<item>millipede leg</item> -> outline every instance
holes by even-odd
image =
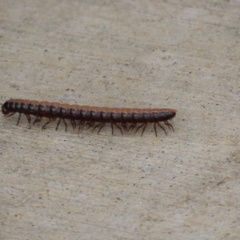
[[[55,130],[57,131],[60,123],[61,123],[61,119],[60,117]]]
[[[46,126],[53,121],[52,120],[51,118],[50,120],[43,125],[42,130],[46,129]]]
[[[80,134],[80,126],[79,124],[77,128],[78,130],[78,137]]]
[[[94,126],[93,130],[92,131],[92,132],[97,128],[99,127],[99,129],[97,133],[98,135],[103,127],[104,127],[105,123],[102,122]]]
[[[113,136],[114,131],[113,124],[111,121],[112,134]]]
[[[76,129],[76,124],[75,120],[73,120],[71,119],[70,121],[72,125],[74,131],[75,127]]]
[[[84,126],[85,121],[80,120],[80,121],[77,127],[78,131],[78,137],[80,134],[80,130],[81,126]]]
[[[97,127],[99,127],[103,124],[101,123],[97,124],[93,127],[92,133]]]
[[[115,123],[113,123],[120,131],[123,136],[123,133],[122,128]]]
[[[85,121],[83,120],[82,119],[79,123],[79,128],[82,126],[84,129]]]
[[[135,132],[135,133],[141,128],[143,128],[141,136],[142,136],[144,132],[147,125],[147,123],[143,123],[139,126],[138,127]]]
[[[33,123],[34,126],[36,123],[41,121],[42,117],[37,116]]]
[[[94,127],[95,122],[89,122],[85,125],[88,126],[87,130],[92,127]]]
[[[7,118],[15,114],[15,112],[10,112],[12,113],[9,113],[3,116],[6,118]]]
[[[136,134],[138,130],[144,126],[144,123],[143,123],[139,126],[138,126],[135,132]]]
[[[17,122],[17,126],[19,124],[21,116],[21,113],[19,113],[18,121]]]
[[[125,131],[128,131],[128,127],[126,123],[122,123],[122,126]]]
[[[141,136],[143,136],[143,134],[147,126],[147,124],[146,122],[143,126],[143,128]]]
[[[25,114],[26,117],[28,121],[29,125],[29,130],[31,127],[31,116],[29,114]]]
[[[167,121],[164,121],[165,125],[167,125],[168,126],[170,130],[174,131],[174,128],[173,128],[172,124]]]
[[[174,129],[171,123],[169,122],[168,121],[169,125],[173,128],[172,129],[174,133]]]
[[[137,123],[134,123],[130,125],[128,131],[131,131],[136,127]]]
[[[156,122],[154,122],[154,127],[155,135],[157,138],[157,131],[156,126]]]
[[[83,130],[84,129],[85,123],[85,121],[84,120],[80,120],[78,125],[77,128],[81,128],[81,126]]]
[[[65,133],[67,130],[67,124],[64,118],[63,121],[65,125]]]
[[[101,123],[103,124],[100,126],[98,131],[97,134],[99,134],[101,130],[105,125],[105,123]]]
[[[163,126],[161,126],[161,125],[158,121],[157,123],[158,125],[165,133],[167,136],[167,133]]]

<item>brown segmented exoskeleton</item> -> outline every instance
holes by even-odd
[[[2,112],[6,118],[16,113],[19,113],[17,124],[18,125],[23,113],[26,117],[29,124],[29,128],[31,128],[31,115],[36,117],[32,124],[33,125],[42,120],[42,118],[46,118],[49,120],[43,125],[42,129],[45,129],[48,124],[58,119],[56,131],[62,120],[65,125],[65,131],[67,131],[67,124],[66,120],[69,120],[72,125],[73,129],[77,128],[79,133],[80,129],[84,127],[91,128],[93,132],[96,128],[98,134],[106,123],[110,123],[112,130],[112,135],[114,131],[114,126],[118,128],[123,135],[123,130],[128,131],[135,129],[135,133],[140,129],[142,129],[141,137],[149,123],[153,123],[155,134],[157,137],[157,126],[159,126],[165,133],[167,135],[165,128],[159,123],[164,123],[170,130],[174,131],[173,125],[169,122],[176,114],[176,110],[172,109],[151,109],[129,108],[114,108],[100,107],[84,106],[64,104],[60,103],[43,101],[43,102],[19,99],[11,99],[2,104]]]

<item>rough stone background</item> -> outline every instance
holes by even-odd
[[[7,119],[0,117],[0,239],[77,239],[239,239],[240,229],[240,133],[240,0],[211,0],[195,1],[191,0],[147,1],[115,1],[21,0],[5,0],[0,2],[0,102],[4,103],[9,98],[56,101],[73,104],[115,107],[161,108],[168,107],[177,109],[177,116],[172,122],[176,132],[168,132],[168,137],[159,129],[159,137],[155,137],[151,126],[141,138],[139,133],[121,135],[118,131],[112,136],[110,127],[105,127],[99,135],[85,130],[79,137],[70,128],[66,133],[62,125],[57,133],[53,123],[43,132],[40,125],[28,129],[27,120],[22,118],[20,125],[16,127],[17,115]]]

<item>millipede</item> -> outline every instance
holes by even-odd
[[[85,106],[65,104],[55,102],[39,101],[35,101],[20,99],[9,99],[2,106],[2,112],[5,117],[9,117],[19,112],[17,123],[18,126],[22,115],[25,115],[29,124],[29,128],[39,122],[44,118],[48,120],[42,127],[44,130],[48,124],[58,119],[56,130],[58,130],[59,125],[62,121],[65,126],[65,131],[67,131],[67,124],[66,120],[69,120],[74,130],[74,129],[78,129],[78,134],[80,133],[80,129],[87,127],[87,129],[92,128],[92,131],[97,130],[98,135],[107,122],[111,125],[112,133],[113,135],[115,126],[123,135],[123,130],[128,132],[135,130],[135,132],[142,129],[141,137],[149,123],[153,123],[154,131],[157,138],[157,126],[161,128],[167,136],[167,132],[161,123],[164,123],[170,130],[174,131],[173,125],[169,122],[176,114],[176,110],[167,108],[159,109],[121,108],[113,108],[101,107]],[[35,116],[34,122],[31,122],[31,115]]]

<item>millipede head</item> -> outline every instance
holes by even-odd
[[[9,108],[9,102],[4,102],[6,103],[2,104],[1,111],[2,109],[2,112],[5,116],[9,114],[10,113]]]

